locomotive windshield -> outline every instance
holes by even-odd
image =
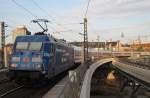
[[[27,50],[28,46],[28,42],[17,42],[16,49],[19,50]]]
[[[29,50],[34,50],[32,51],[36,50],[34,51],[40,51],[40,50],[42,46],[42,42],[31,42],[29,48]]]
[[[42,46],[42,42],[17,42],[16,46],[16,50],[27,50],[36,51],[40,51],[40,50]]]

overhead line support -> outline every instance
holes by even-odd
[[[84,18],[84,47],[83,45],[84,51],[84,63],[86,63],[88,59],[88,40],[87,27],[87,18]]]
[[[4,68],[5,66],[4,58],[4,54],[5,40],[5,23],[3,22],[0,23],[0,27],[1,39],[1,62],[2,66],[0,67]]]

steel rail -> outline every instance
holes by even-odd
[[[17,87],[6,92],[1,95],[0,94],[0,98],[4,97],[5,96],[14,92],[24,87],[25,86],[20,86],[18,87]]]

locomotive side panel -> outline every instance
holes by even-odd
[[[73,65],[73,55],[72,57],[73,53],[73,49],[72,48],[57,44],[55,46],[55,55],[54,60],[55,58],[55,63],[52,64],[54,65],[50,65],[54,67],[52,69],[54,73],[56,75],[57,75],[68,69],[70,69]]]

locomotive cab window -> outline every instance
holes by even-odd
[[[36,51],[40,51],[42,46],[42,42],[30,42],[29,49],[30,50]]]
[[[17,50],[27,50],[28,46],[28,42],[17,42],[16,47]]]

